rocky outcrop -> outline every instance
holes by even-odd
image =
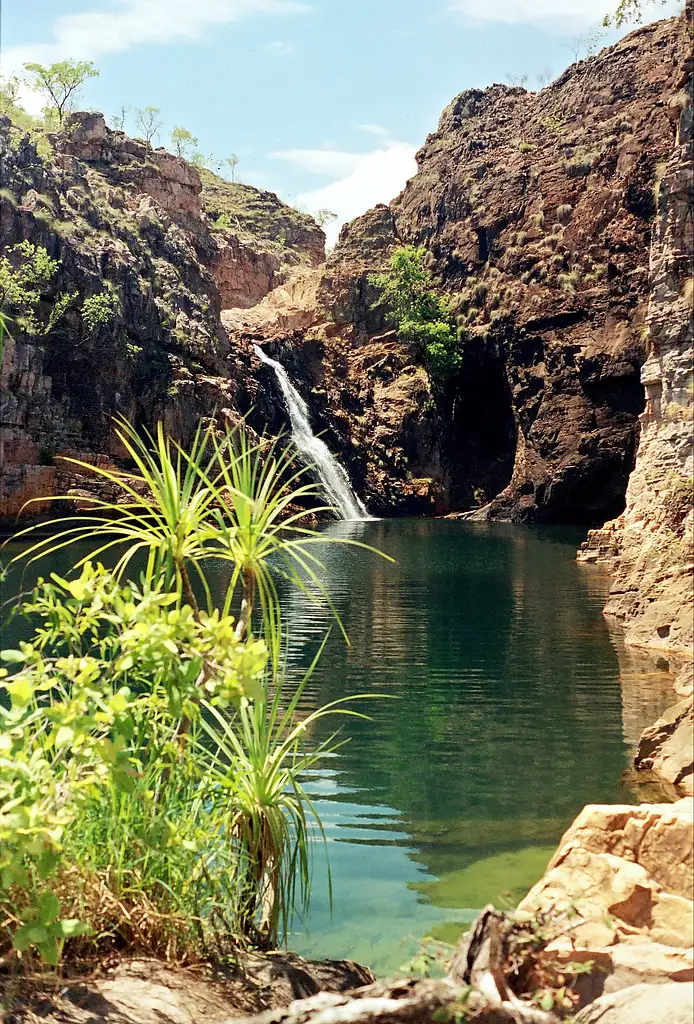
[[[642,371],[646,402],[635,468],[629,480],[624,513],[601,529],[591,532],[578,557],[581,561],[607,563],[615,578],[604,613],[625,632],[625,643],[681,670],[678,690],[683,700],[643,734],[636,757],[636,768],[646,769],[686,794],[692,792],[694,765],[692,718],[691,661],[694,651],[694,393],[692,389],[692,368],[694,360],[694,322],[691,315],[694,296],[694,227],[692,198],[694,194],[694,146],[693,63],[689,58],[668,109],[677,126],[676,146],[660,177],[650,259],[650,298],[647,316],[648,356]]]
[[[30,499],[96,486],[93,478],[62,461],[67,456],[87,462],[117,460],[122,452],[112,426],[115,415],[149,427],[159,418],[182,442],[191,437],[201,418],[226,409],[235,417],[255,406],[260,417],[270,403],[259,394],[250,353],[242,344],[232,348],[219,316],[224,304],[251,305],[284,280],[286,265],[315,262],[323,233],[310,218],[284,207],[275,196],[266,200],[257,238],[246,221],[242,236],[230,229],[215,230],[205,207],[205,193],[198,170],[184,160],[108,129],[100,113],[71,115],[64,131],[39,140],[14,127],[7,118],[0,119],[0,225],[4,252],[24,240],[43,247],[58,264],[57,276],[41,296],[44,309],[49,310],[60,292],[72,296],[65,312],[47,334],[26,332],[15,323],[5,344],[0,379],[0,520],[12,520]],[[108,289],[117,304],[110,322],[90,328],[80,314],[83,300]],[[283,263],[265,238],[273,213],[298,226]],[[251,195],[269,196],[247,186],[233,186]],[[46,508],[30,506],[29,514]]]
[[[575,1024],[657,1024],[661,1022],[669,1024],[689,1024],[694,1016],[694,984],[667,984],[656,987],[648,985],[636,985],[628,989],[598,999],[576,1017]]]
[[[694,795],[694,711],[691,695],[670,708],[655,724],[644,731],[640,739],[635,759],[636,769],[650,771],[678,790],[690,795]]]
[[[240,951],[235,961],[219,967],[203,964],[181,969],[151,960],[132,959],[101,972],[97,978],[71,981],[58,979],[52,992],[44,986],[13,986],[18,991],[2,1020],[7,1024],[94,1024],[101,1021],[111,1024],[221,1024],[246,1014],[289,1005],[292,1001],[318,992],[337,993],[373,982],[373,976],[369,970],[349,961],[308,961],[292,953],[257,954]]]
[[[691,798],[674,804],[627,806],[586,806],[564,837],[541,880],[519,905],[518,915],[566,914],[565,931],[544,948],[542,956],[553,963],[590,961],[594,966],[590,996],[614,992],[638,983],[690,982],[694,980],[694,952],[692,942],[694,880],[692,858],[694,836]]]
[[[540,94],[500,85],[462,93],[450,105],[416,157],[420,170],[390,207],[380,206],[345,227],[323,271],[311,329],[266,339],[303,385],[321,427],[326,425],[373,511],[403,512],[416,510],[444,512],[486,502],[482,517],[537,521],[593,521],[621,511],[634,457],[644,399],[639,374],[646,355],[645,321],[649,290],[648,263],[657,184],[673,149],[674,129],[669,102],[690,47],[684,18],[647,25],[597,56],[575,64]],[[417,354],[388,330],[368,275],[384,267],[395,245],[425,246],[431,271],[455,307],[463,352],[463,369],[443,392],[434,390]]]
[[[128,961],[80,982],[61,979],[53,992],[45,984],[18,986],[6,1018],[7,1024],[94,1024],[101,1021],[117,1024],[220,1024],[251,1014],[243,1024],[424,1024],[456,1018],[475,1024],[553,1024],[586,1006],[575,1019],[586,1024],[608,1021],[623,1024],[680,1024],[692,1000],[692,850],[694,805],[690,799],[671,805],[587,806],[566,833],[542,880],[533,888],[513,916],[486,907],[456,948],[444,978],[375,981],[369,971],[348,961],[309,962],[290,953],[258,954],[239,952],[235,961],[216,968],[202,964],[181,971],[153,961]]]

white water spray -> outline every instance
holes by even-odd
[[[333,506],[343,520],[349,521],[370,519],[369,515],[365,507],[353,490],[346,472],[329,450],[324,441],[314,435],[311,428],[308,406],[294,387],[282,365],[268,356],[259,346],[255,345],[254,350],[259,359],[274,370],[289,414],[293,441],[298,451],[308,465],[313,466],[326,492],[329,504]]]

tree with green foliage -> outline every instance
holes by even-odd
[[[229,168],[232,183],[235,182],[235,178],[236,168],[239,162],[239,158],[234,152],[228,157],[226,158],[225,162]]]
[[[644,8],[649,5],[647,0],[621,0],[614,14],[614,15],[607,14],[603,20],[603,27],[613,27],[621,28],[624,24],[635,23],[641,23],[643,19]],[[666,4],[668,0],[660,0],[662,5]]]
[[[113,115],[111,119],[111,124],[113,129],[119,131],[124,131],[130,108],[122,104],[117,114]]]
[[[19,95],[21,87],[20,79],[16,76],[12,76],[9,78],[0,78],[0,113],[5,116],[9,116],[11,111],[19,105]]]
[[[190,131],[182,126],[175,126],[170,135],[171,141],[177,156],[185,159],[189,159],[189,155],[192,149],[198,145],[198,139],[192,135]]]
[[[388,320],[392,322],[401,338],[414,344],[434,382],[442,386],[462,366],[462,354],[451,308],[447,300],[436,292],[432,275],[425,269],[426,250],[422,247],[407,246],[398,248],[391,256],[389,272],[369,275],[369,283],[380,290],[381,294],[375,305],[385,308]]]
[[[218,173],[221,169],[223,162],[212,154],[208,155],[196,149],[190,157],[190,162],[196,167],[200,169],[206,169]]]
[[[22,83],[16,75],[8,78],[0,77],[0,114],[9,118],[15,126],[25,130],[30,130],[36,126],[36,120],[24,110],[20,102],[21,87]]]
[[[114,292],[107,288],[103,291],[87,297],[83,300],[80,311],[83,324],[90,335],[94,335],[100,330],[112,325],[121,310],[120,301]]]
[[[313,217],[321,228],[323,228],[329,223],[337,220],[337,214],[326,208],[320,208]]]
[[[146,106],[148,107],[138,109],[136,121],[137,127],[140,131],[144,140],[148,147],[152,148],[153,141],[158,135],[163,125],[163,121],[160,108],[153,106]]]
[[[25,63],[23,68],[33,76],[31,87],[44,96],[47,101],[46,110],[57,119],[58,124],[62,125],[65,115],[69,110],[77,92],[86,80],[98,76],[99,72],[91,61],[77,61],[69,59],[48,65],[33,62]]]
[[[76,293],[59,293],[53,301],[47,317],[39,315],[42,301],[50,291],[58,269],[58,262],[50,257],[46,249],[25,240],[8,249],[0,259],[0,308],[6,317],[10,317],[22,331],[30,335],[45,335],[50,332],[76,297]]]

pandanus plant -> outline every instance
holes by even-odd
[[[331,542],[375,550],[355,540],[330,537],[304,526],[307,503],[317,512],[330,512],[307,468],[296,468],[292,447],[251,437],[245,428],[219,435],[214,424],[199,428],[188,451],[167,436],[159,423],[154,435],[138,433],[126,420],[117,420],[116,433],[133,467],[127,472],[70,459],[66,461],[105,480],[119,491],[123,501],[87,498],[85,511],[60,517],[53,524],[57,532],[36,537],[34,525],[14,536],[33,540],[18,558],[34,563],[77,543],[86,552],[75,562],[75,569],[110,553],[115,558],[114,575],[121,579],[143,562],[146,581],[163,581],[195,614],[227,616],[237,608],[236,639],[263,637],[269,651],[269,667],[263,692],[254,701],[245,696],[233,717],[226,717],[206,699],[207,684],[216,672],[214,663],[205,663],[200,673],[197,730],[189,737],[190,715],[180,718],[179,741],[193,743],[212,783],[209,800],[217,801],[237,857],[240,929],[248,938],[269,946],[285,931],[292,911],[306,908],[310,895],[310,852],[312,824],[326,840],[316,810],[301,782],[301,775],[340,746],[336,733],[309,750],[304,743],[307,729],[321,719],[339,714],[359,714],[348,706],[358,695],[336,701],[301,719],[296,715],[308,674],[288,699],[281,672],[282,625],[277,581],[284,580],[299,588],[310,601],[325,600],[349,643],[321,576],[324,567],[315,549]],[[229,565],[221,595],[215,600],[208,569]],[[69,495],[46,500],[70,501]]]

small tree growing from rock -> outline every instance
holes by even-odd
[[[153,141],[158,135],[163,125],[160,108],[153,106],[138,109],[137,114],[137,127],[141,131],[142,136],[148,147],[152,148]]]
[[[48,118],[55,118],[61,126],[65,116],[69,112],[78,91],[86,80],[98,76],[99,72],[91,61],[77,61],[69,59],[48,65],[33,62],[25,63],[23,68],[33,76],[30,86],[45,97]]]
[[[239,162],[239,157],[233,152],[225,161],[229,168],[232,183],[235,182],[235,171],[237,166]]]
[[[327,224],[337,220],[337,214],[326,208],[322,208],[317,211],[314,217],[315,220],[321,228],[324,228]]]
[[[175,152],[177,156],[185,159],[189,159],[189,155],[192,148],[198,145],[198,139],[187,129],[181,126],[175,126],[171,133],[170,138]]]
[[[423,247],[406,246],[397,249],[391,257],[389,273],[369,275],[369,283],[382,291],[376,305],[385,307],[388,319],[394,324],[400,337],[416,346],[427,370],[436,383],[443,385],[462,366],[462,355],[450,305],[446,299],[436,293],[432,276],[425,267],[426,251]]]

